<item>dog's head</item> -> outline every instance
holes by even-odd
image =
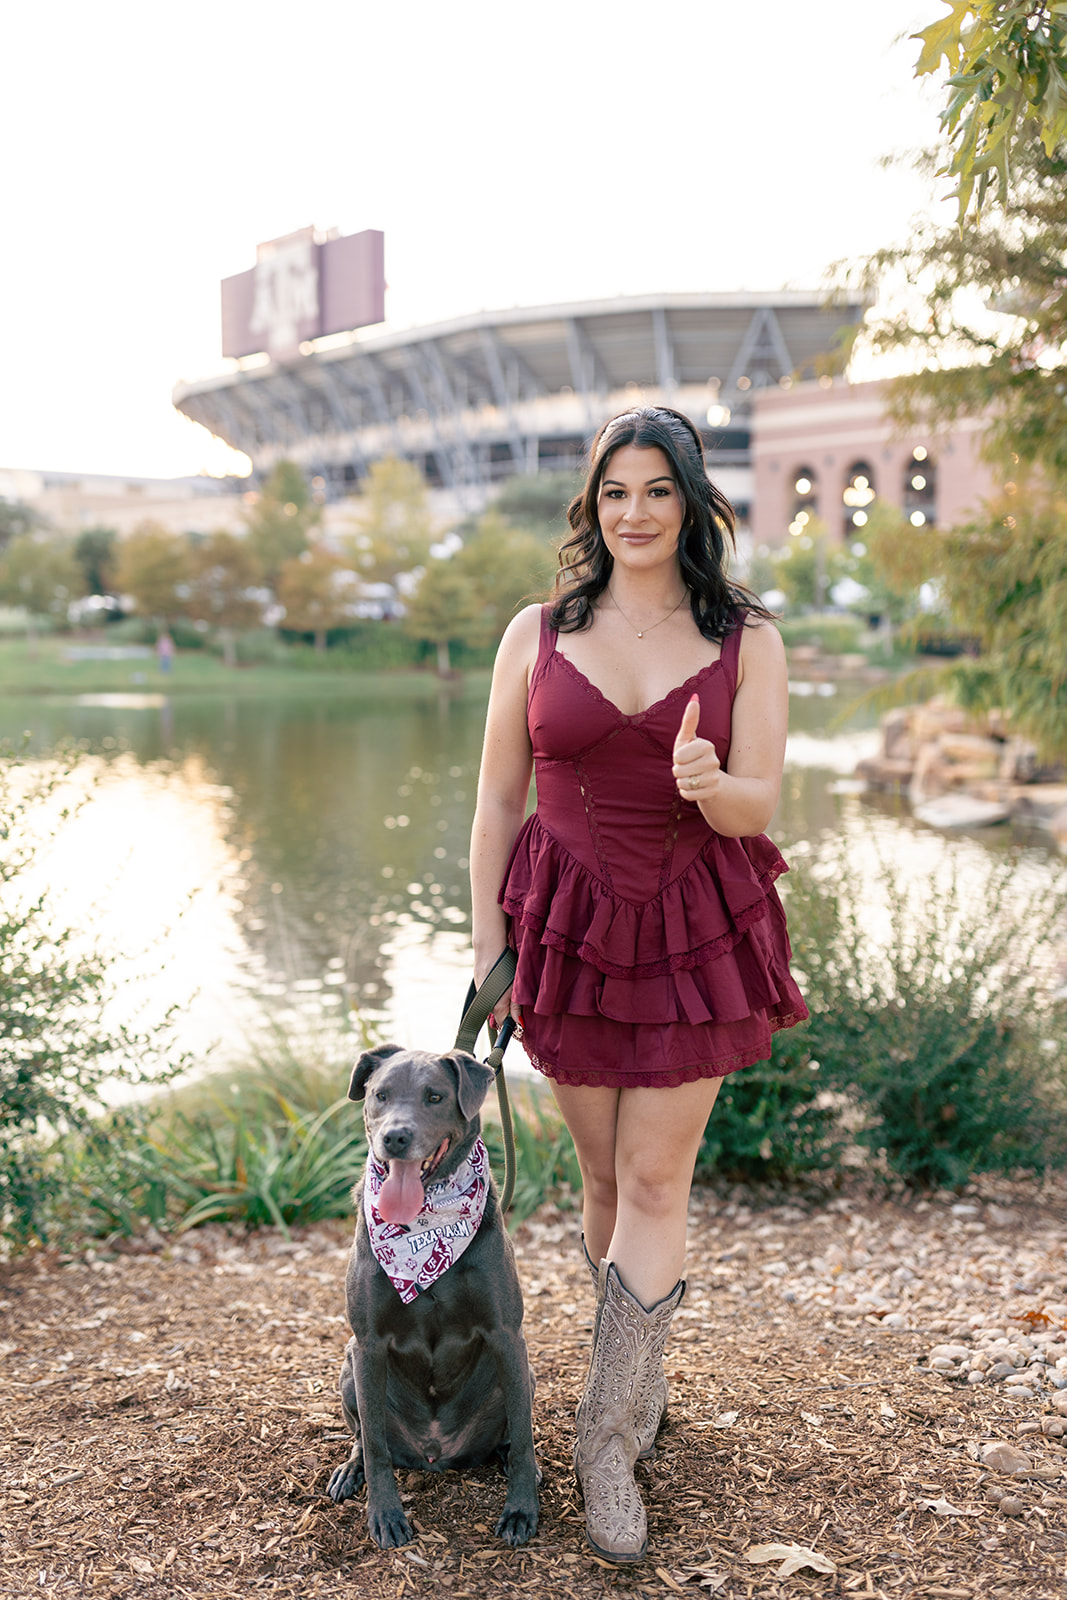
[[[370,1150],[387,1171],[378,1207],[386,1221],[413,1222],[423,1207],[425,1185],[443,1180],[460,1165],[480,1132],[479,1111],[493,1079],[493,1070],[465,1052],[456,1050],[444,1056],[387,1045],[363,1053],[354,1066],[348,1093],[351,1099],[364,1102],[364,1117]]]

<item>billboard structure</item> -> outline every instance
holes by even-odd
[[[223,356],[238,358],[265,352],[273,361],[292,359],[300,354],[300,345],[315,339],[384,321],[384,234],[374,229],[352,235],[321,239],[311,227],[258,246],[256,267],[221,281]]]

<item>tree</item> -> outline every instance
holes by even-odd
[[[1067,271],[1067,145],[1050,158],[1035,144],[1019,151],[1014,181],[1005,202],[959,229],[919,223],[908,246],[878,252],[848,275],[868,297],[897,283],[910,285],[905,297],[855,331],[856,339],[877,353],[905,356],[912,372],[892,381],[887,400],[901,426],[921,424],[934,429],[964,417],[987,419],[985,453],[1002,464],[1039,463],[1045,472],[1067,477]],[[925,157],[924,164],[931,170],[936,157]]]
[[[773,558],[774,580],[793,607],[821,609],[833,584],[844,574],[840,566],[845,553],[837,549],[828,552],[828,530],[825,523],[817,517],[810,517],[802,533],[791,537],[780,553]]]
[[[0,498],[0,550],[12,539],[45,527],[44,521],[33,508],[20,501],[10,501]]]
[[[978,638],[984,652],[977,662],[962,662],[951,669],[957,698],[973,710],[1004,712],[1014,730],[1033,739],[1046,758],[1067,761],[1067,553],[1067,493],[1052,491],[1047,485],[1031,493],[1021,492],[986,507],[983,514],[964,526],[935,534],[937,574],[952,622],[964,633]]]
[[[350,617],[358,580],[341,556],[321,544],[316,544],[299,556],[286,561],[280,569],[276,591],[278,600],[285,610],[285,626],[295,631],[313,633],[315,651],[325,652],[327,630],[343,625]]]
[[[556,567],[555,555],[544,539],[532,533],[514,527],[493,507],[481,517],[452,560],[470,582],[478,610],[478,622],[468,642],[494,645],[502,635],[509,621],[523,603],[542,596],[550,584]]]
[[[417,467],[407,461],[390,456],[372,464],[363,489],[363,515],[349,542],[354,564],[364,582],[395,585],[397,578],[426,565],[434,535],[424,481]]]
[[[307,548],[312,531],[321,523],[322,508],[314,502],[305,476],[298,464],[282,459],[272,470],[255,504],[246,516],[249,546],[257,558],[266,582],[273,587],[284,563],[301,555]]]
[[[83,571],[86,594],[103,596],[114,593],[114,579],[117,535],[115,530],[101,526],[94,526],[83,530],[74,542],[74,555]]]
[[[952,92],[940,120],[950,144],[950,157],[941,172],[957,177],[958,218],[961,226],[972,205],[980,213],[991,181],[1001,203],[1007,199],[1011,162],[1037,133],[1049,158],[1067,135],[1067,8],[1063,4],[1038,0],[945,0],[949,13],[914,35],[923,45],[915,70],[917,76],[940,73],[943,60],[949,67],[947,86]]]
[[[192,618],[206,622],[217,630],[223,649],[223,659],[227,666],[236,667],[236,633],[255,627],[262,622],[261,596],[255,591],[262,575],[258,560],[247,539],[224,531],[216,531],[193,548],[187,614]]]
[[[566,520],[566,508],[582,486],[580,475],[565,471],[512,476],[505,481],[492,507],[515,526],[559,542],[569,530]]]
[[[481,620],[481,607],[477,591],[468,574],[460,569],[454,559],[434,559],[428,563],[415,591],[408,600],[404,623],[405,631],[414,638],[435,644],[439,677],[448,677],[451,671],[450,644],[469,640],[477,633]]]
[[[494,508],[479,520],[459,551],[449,557],[430,560],[409,602],[404,629],[414,637],[437,645],[438,672],[443,676],[450,672],[449,644],[489,645],[498,641],[519,605],[546,591],[556,562],[542,538],[512,527]]]
[[[172,619],[186,613],[192,568],[191,552],[187,540],[158,524],[144,521],[119,544],[114,579],[118,593],[131,597],[139,614],[165,625]]]
[[[25,610],[28,641],[33,645],[34,619],[44,617],[65,623],[71,602],[85,592],[83,574],[68,543],[39,534],[23,533],[12,539],[0,556],[0,600]]]
[[[835,565],[835,581],[850,580],[865,591],[864,597],[846,603],[850,609],[869,617],[877,617],[898,626],[920,613],[920,588],[936,577],[939,561],[936,532],[929,528],[915,528],[899,509],[876,499],[871,505],[861,532],[842,549]]]

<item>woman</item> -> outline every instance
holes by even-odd
[[[632,1473],[637,1456],[650,1454],[668,1399],[661,1360],[671,1318],[681,1299],[688,1199],[698,1150],[723,1075],[769,1056],[771,1033],[808,1015],[788,968],[789,946],[774,880],[786,865],[762,831],[775,811],[783,768],[787,707],[785,652],[767,610],[725,576],[733,510],[706,476],[700,434],[680,412],[654,406],[609,420],[594,441],[586,487],[571,505],[553,603],[523,609],[503,636],[494,670],[471,851],[476,978],[480,983],[507,942],[519,953],[510,1001],[532,1063],[549,1077],[582,1171],[584,1241],[599,1287],[590,1370],[578,1413],[575,1458],[592,1548],[611,1561],[638,1561],[646,1549],[646,1516]],[[535,761],[538,810],[524,822]]]

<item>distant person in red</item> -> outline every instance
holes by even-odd
[[[637,1562],[647,1549],[646,1514],[633,1474],[637,1458],[651,1455],[668,1397],[662,1361],[670,1321],[682,1297],[688,1199],[699,1146],[724,1075],[770,1057],[772,1031],[801,1022],[808,1013],[789,970],[790,948],[775,880],[786,864],[763,830],[776,810],[788,722],[784,645],[759,599],[726,577],[735,514],[706,474],[701,436],[686,415],[660,406],[617,415],[596,436],[586,485],[568,509],[570,526],[551,603],[524,609],[510,624],[499,647],[489,705],[471,851],[475,977],[481,982],[507,943],[519,957],[509,1005],[532,1063],[547,1076],[575,1144],[583,1180],[584,1243],[598,1288],[590,1369],[578,1413],[575,1458],[591,1545],[608,1561]],[[534,768],[538,809],[524,821]]]
[[[171,673],[175,650],[174,642],[168,631],[164,630],[157,638],[156,645],[156,651],[158,663],[161,672],[165,675]]]

